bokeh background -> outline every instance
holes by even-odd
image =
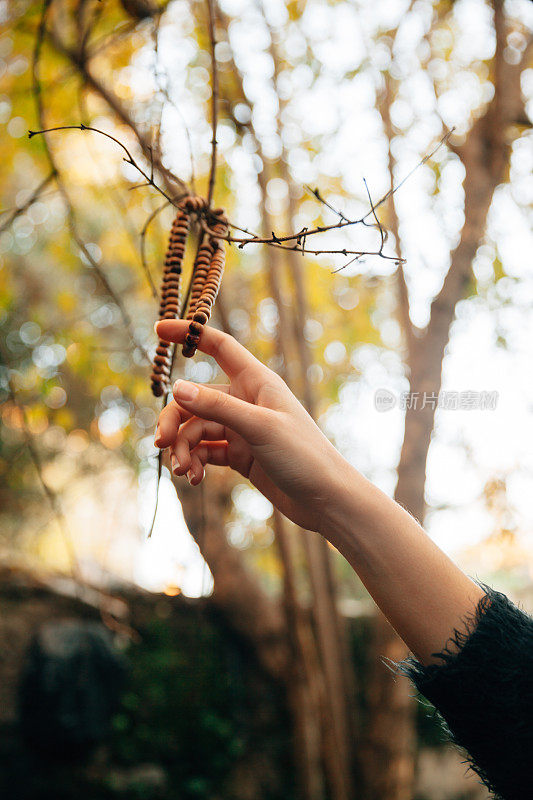
[[[444,737],[428,705],[417,702],[407,681],[394,678],[381,657],[400,659],[407,654],[354,574],[331,548],[287,522],[241,477],[211,468],[200,489],[172,479],[164,460],[160,476],[153,436],[160,403],[150,395],[149,359],[154,353],[157,289],[173,206],[126,161],[120,144],[94,132],[67,129],[29,137],[28,130],[85,124],[113,135],[169,198],[207,190],[212,138],[212,74],[208,3],[183,0],[47,0],[43,2],[0,2],[0,120],[2,124],[0,247],[0,595],[0,785],[19,787],[21,797],[106,797],[345,800],[481,800],[488,796]],[[365,181],[387,235],[382,256],[304,255],[265,245],[231,246],[213,323],[232,334],[285,378],[345,458],[424,521],[429,533],[464,569],[532,609],[533,377],[533,234],[533,4],[527,0],[382,0],[222,1],[213,5],[219,117],[215,201],[239,228],[269,236],[359,219],[370,211]],[[378,251],[380,230],[358,223],[308,237],[306,249]],[[198,353],[193,360],[176,359],[175,374],[199,382],[223,380],[214,361]]]

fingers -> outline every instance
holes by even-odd
[[[161,449],[168,447],[175,441],[178,430],[181,424],[191,418],[192,413],[181,407],[173,400],[160,412],[158,423],[154,440],[154,444]]]
[[[223,370],[230,378],[235,377],[245,369],[256,371],[259,376],[268,369],[245,348],[241,345],[231,336],[209,326],[204,326],[198,347],[200,351],[212,356]],[[156,325],[156,334],[165,341],[183,343],[190,324],[187,320],[161,320]]]
[[[266,441],[274,421],[275,412],[269,409],[246,402],[229,394],[213,388],[184,381],[179,379],[173,386],[173,394],[177,404],[196,416],[228,427],[244,438],[251,445],[260,445]]]
[[[196,485],[200,483],[204,476],[204,467],[197,453],[193,453],[191,457],[191,467],[187,474],[188,480],[191,485]]]
[[[219,423],[208,421],[194,417],[181,426],[175,442],[172,446],[172,450],[171,463],[173,472],[177,475],[184,475],[191,467],[191,453],[194,449],[202,440],[218,441],[226,439],[225,427]]]
[[[177,404],[175,400],[173,400],[165,406],[160,413],[154,440],[154,444],[161,449],[171,446],[175,441],[180,426],[193,416],[192,412]],[[229,392],[229,386],[220,384],[212,386],[221,392]]]
[[[190,485],[197,485],[201,482],[205,474],[204,467],[207,463],[219,466],[229,466],[228,457],[228,443],[223,440],[218,442],[203,442],[196,447],[192,454],[192,463],[187,475]]]

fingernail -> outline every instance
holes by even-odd
[[[153,329],[154,327],[154,331],[157,335],[157,326],[159,322],[159,320],[155,320],[157,321],[154,324]]]
[[[157,447],[160,443],[161,435],[160,427],[161,426],[157,425],[154,438],[154,442]]]
[[[190,485],[192,485],[192,479],[194,478],[194,474],[191,468],[187,473],[187,479]]]
[[[180,466],[180,463],[177,458],[173,453],[171,456],[171,467],[173,472],[176,473]]]
[[[174,383],[173,390],[174,395],[179,399],[185,401],[191,401],[195,399],[199,392],[199,388],[190,382],[179,379]]]

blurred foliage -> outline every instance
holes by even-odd
[[[154,467],[153,433],[158,406],[149,393],[148,367],[139,348],[132,342],[118,308],[72,236],[65,199],[53,180],[36,200],[0,234],[0,330],[3,360],[0,458],[2,530],[6,547],[47,558],[57,567],[65,563],[53,549],[39,547],[38,538],[54,537],[55,521],[46,507],[26,444],[27,434],[35,440],[44,465],[59,463],[58,471],[67,469],[69,489],[86,474],[98,475],[103,463],[120,461],[133,471]],[[82,29],[88,31],[85,47],[94,53],[90,67],[121,103],[129,104],[133,122],[141,130],[155,132],[162,112],[163,147],[174,125],[165,125],[165,102],[175,116],[153,73],[154,46],[152,21],[132,25],[130,4],[106,2],[104,14],[97,3],[54,2],[49,8],[39,68],[46,125],[90,123],[114,133],[145,164],[131,130],[109,115],[109,108],[59,49],[54,37],[73,48]],[[72,204],[77,233],[131,316],[135,340],[152,353],[155,343],[152,327],[157,312],[140,259],[140,230],[163,199],[152,189],[136,188],[139,176],[121,162],[121,149],[96,134],[67,131],[50,134],[47,140]],[[39,128],[31,66],[43,8],[39,2],[18,2],[11,9],[11,24],[0,37],[0,65],[4,73],[0,115],[6,125],[3,158],[10,167],[1,188],[2,222],[26,202],[50,169],[42,137],[27,138],[27,130]],[[363,342],[380,344],[380,332],[373,316],[381,286],[363,277],[332,276],[329,264],[305,258],[310,314],[306,329],[316,362],[311,378],[320,397],[321,411],[337,398],[338,388],[353,371],[349,354]],[[261,358],[279,369],[272,352],[277,316],[258,254],[231,248],[224,285],[230,322],[237,336]],[[191,133],[200,182],[204,184],[208,149],[203,145],[209,111],[205,16],[203,6],[175,1],[162,19],[160,39],[173,35],[188,54],[180,60],[181,99],[196,104],[196,114],[203,115]],[[247,126],[236,123],[235,110],[249,104],[223,50],[219,64],[222,88],[221,129],[234,143],[225,149],[218,168],[216,200],[238,219],[240,198],[234,194],[239,177],[230,167],[239,151],[246,153],[250,137]],[[167,207],[152,220],[145,237],[148,262],[157,284],[171,213]],[[199,354],[193,363],[178,363],[178,372],[192,379],[207,380],[217,377],[216,364]],[[273,216],[283,226],[285,199],[273,200]],[[315,202],[309,225],[322,222],[322,208]],[[304,8],[292,3],[288,14],[297,22]],[[340,343],[332,359],[323,358],[330,342]],[[302,190],[300,200],[308,216],[311,205]],[[175,156],[170,146],[166,158],[170,167]],[[57,476],[52,470],[44,474],[53,484]],[[16,394],[16,403],[9,393],[8,378]],[[187,170],[188,156],[182,156],[180,164]]]
[[[253,660],[219,623],[215,624],[198,608],[168,620],[159,618],[151,620],[144,631],[142,643],[131,647],[129,654],[131,669],[128,686],[122,701],[122,709],[115,718],[113,735],[109,745],[109,757],[114,763],[131,767],[145,762],[161,764],[168,778],[169,796],[179,796],[187,800],[231,796],[231,786],[226,785],[235,770],[254,771],[259,761],[267,767],[259,783],[263,785],[262,797],[282,796],[291,790],[289,724],[283,721],[283,699],[278,688],[271,685],[255,671]],[[280,767],[274,776],[269,771],[273,763]],[[274,785],[285,780],[285,789]],[[112,773],[108,779],[112,788]]]

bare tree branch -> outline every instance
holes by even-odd
[[[138,188],[141,186],[151,186],[165,198],[169,204],[175,205],[175,201],[170,198],[163,189],[156,184],[153,177],[153,161],[150,175],[137,163],[126,146],[122,142],[112,135],[100,129],[80,123],[79,125],[65,125],[52,127],[34,131],[28,131],[28,138],[32,138],[37,135],[43,135],[53,132],[68,130],[75,130],[95,132],[111,140],[121,147],[127,156],[122,160],[132,166],[140,173],[146,182],[134,188]]]

